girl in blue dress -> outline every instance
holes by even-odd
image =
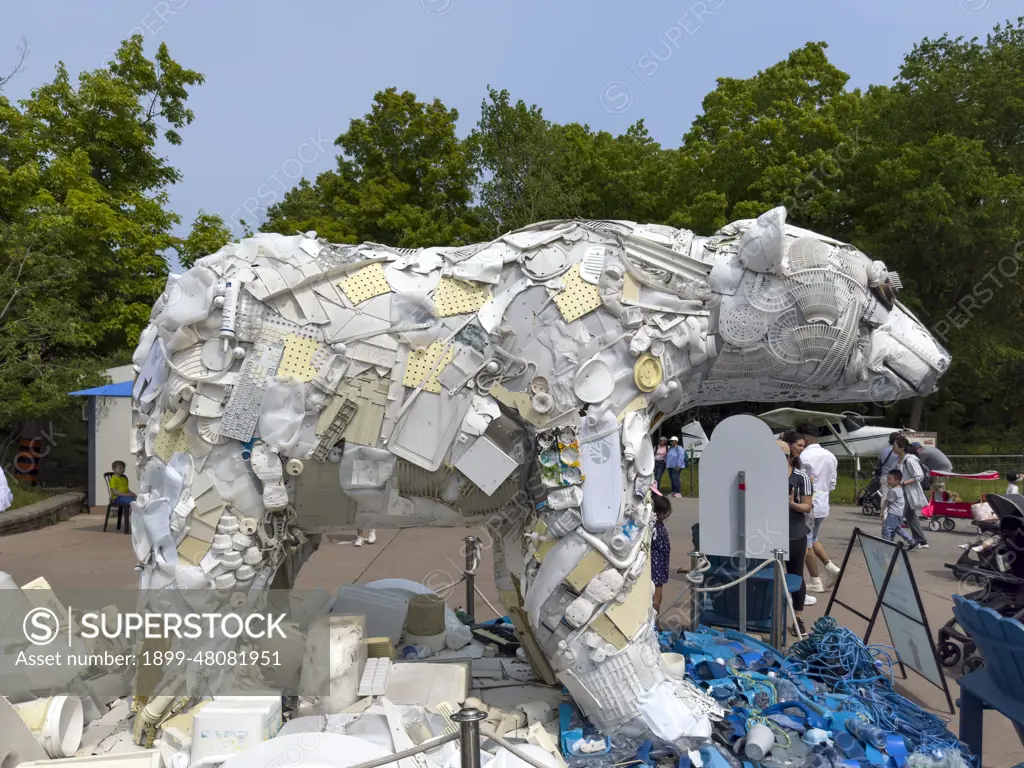
[[[670,551],[670,539],[664,522],[672,513],[671,505],[668,499],[659,492],[656,488],[652,488],[652,504],[656,519],[654,526],[651,545],[651,570],[652,580],[655,587],[653,602],[655,612],[659,614],[662,599],[663,585],[668,582]]]

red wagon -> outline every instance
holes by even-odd
[[[941,484],[942,479],[954,478],[972,481],[994,481],[999,479],[999,472],[992,470],[970,474],[962,474],[934,470],[930,472],[933,482],[930,504],[922,510],[922,516],[929,518],[928,529],[934,532],[941,530],[951,531],[955,529],[955,519],[974,520],[972,505],[985,501],[986,493],[980,493],[978,500],[968,501],[960,500],[958,496],[942,488],[935,488],[937,478]]]

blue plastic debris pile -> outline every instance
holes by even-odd
[[[881,646],[867,646],[849,630],[838,626],[829,617],[817,620],[808,638],[795,644],[787,655],[745,634],[702,627],[697,633],[661,633],[661,650],[685,656],[687,678],[715,699],[727,715],[714,725],[711,743],[669,743],[656,739],[606,738],[589,727],[571,702],[561,705],[562,752],[571,768],[586,766],[701,768],[746,768],[756,766],[784,766],[816,768],[875,766],[882,768],[960,768],[978,765],[968,750],[948,729],[945,721],[898,694],[892,687],[895,651]]]

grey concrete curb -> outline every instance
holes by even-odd
[[[0,513],[0,536],[13,534],[41,528],[58,523],[82,512],[85,508],[85,493],[65,493],[27,506]]]

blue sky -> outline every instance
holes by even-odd
[[[376,2],[231,0],[105,0],[101,3],[65,0],[6,3],[0,35],[0,73],[14,63],[20,35],[27,37],[30,52],[26,70],[6,87],[6,96],[17,99],[51,78],[55,64],[62,59],[73,73],[102,66],[124,37],[143,33],[150,56],[163,41],[182,65],[203,72],[208,80],[188,99],[197,120],[184,131],[184,145],[164,150],[185,179],[170,190],[172,206],[182,217],[183,234],[200,208],[232,220],[280,199],[284,189],[335,165],[334,139],[369,108],[374,93],[392,85],[425,99],[437,98],[460,111],[460,132],[467,133],[476,121],[488,84],[542,107],[549,118],[619,133],[642,116],[655,140],[676,147],[718,77],[749,77],[809,41],[827,41],[832,62],[851,75],[850,87],[889,83],[914,42],[946,34],[982,37],[1012,13],[1007,0],[862,0],[855,2],[728,0],[629,2],[625,0],[380,0]]]

